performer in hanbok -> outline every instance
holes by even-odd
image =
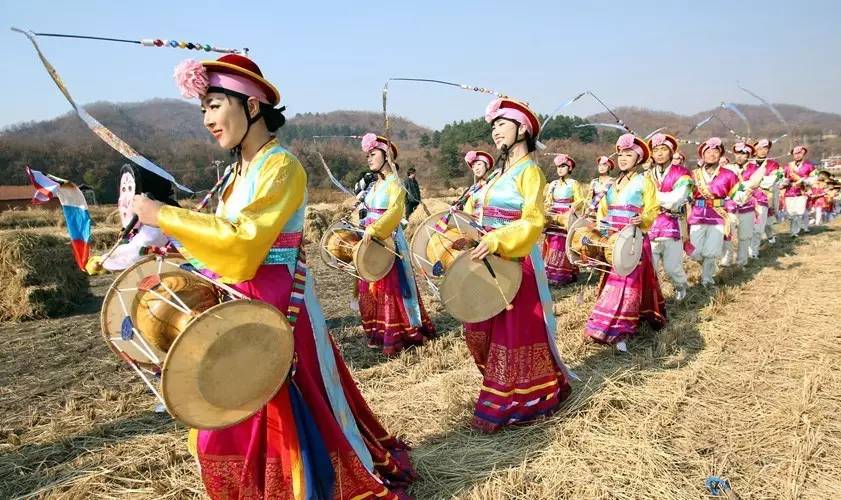
[[[831,207],[832,203],[829,194],[831,188],[829,171],[821,170],[818,174],[817,181],[811,186],[810,193],[810,198],[815,219],[814,220],[815,226],[821,226],[827,220],[826,217],[831,211]]]
[[[544,225],[543,198],[546,181],[542,171],[531,155],[535,150],[540,124],[537,117],[525,103],[506,98],[494,100],[486,109],[485,120],[492,125],[492,140],[501,153],[496,165],[500,173],[480,190],[472,194],[465,207],[487,231],[470,256],[478,261],[492,254],[511,259],[521,259],[523,275],[521,285],[508,309],[483,322],[465,324],[465,339],[483,379],[472,422],[473,426],[485,432],[492,432],[509,425],[526,422],[554,413],[571,392],[567,371],[559,355],[555,341],[556,326],[551,296],[538,243]]]
[[[727,267],[734,264],[739,267],[744,267],[747,263],[750,252],[750,246],[755,228],[756,208],[756,200],[752,193],[757,187],[762,174],[756,174],[756,167],[751,168],[749,160],[754,154],[754,149],[751,145],[740,141],[733,145],[734,163],[726,165],[739,179],[740,184],[729,203],[725,204],[728,214],[731,219],[731,227],[735,228],[729,241],[725,242],[725,251],[720,265]],[[753,179],[747,174],[754,173]]]
[[[398,148],[384,137],[369,133],[362,138],[361,146],[366,155],[369,169],[377,175],[377,179],[367,192],[364,201],[367,210],[366,217],[359,222],[365,229],[363,239],[368,240],[375,238],[382,240],[393,237],[400,257],[396,259],[393,267],[385,277],[375,282],[358,281],[359,305],[363,328],[369,340],[369,347],[382,347],[384,355],[395,355],[407,346],[421,344],[435,333],[435,327],[430,321],[419,293],[411,264],[409,248],[401,224],[406,196],[406,192],[394,169],[399,168],[393,161],[398,155]],[[391,162],[385,151],[390,147]]]
[[[768,219],[775,216],[779,199],[779,184],[782,177],[782,170],[776,160],[766,158],[773,144],[769,139],[762,139],[753,145],[755,159],[748,164],[745,174],[748,178],[754,176],[757,170],[761,170],[763,178],[758,189],[752,191],[756,207],[756,218],[750,246],[750,256],[754,258],[758,257],[762,240],[767,240],[769,244],[775,244],[773,222]]]
[[[597,168],[598,176],[592,179],[589,185],[587,197],[587,204],[585,207],[585,213],[595,213],[598,207],[600,201],[607,191],[610,184],[616,180],[610,176],[610,172],[615,168],[615,164],[614,160],[607,156],[599,156],[597,159]]]
[[[784,174],[787,181],[787,186],[784,193],[786,204],[791,198],[807,196],[808,184],[812,181],[809,178],[815,170],[815,166],[805,158],[809,150],[804,146],[800,145],[793,148],[791,153],[793,160],[784,167]],[[804,214],[800,214],[786,213],[790,222],[790,235],[797,237],[801,231],[805,232],[809,232],[809,209],[808,202]]]
[[[676,151],[673,156],[672,159],[672,164],[674,165],[678,165],[685,166],[686,158],[683,152],[681,151]]]
[[[279,93],[249,58],[228,53],[216,61],[185,61],[176,68],[175,76],[184,97],[200,99],[205,126],[222,147],[235,153],[238,160],[221,193],[215,215],[193,212],[136,195],[132,207],[143,224],[161,227],[162,232],[176,241],[181,252],[200,272],[226,283],[247,296],[271,304],[287,315],[294,328],[295,366],[289,378],[267,405],[245,421],[226,428],[191,433],[191,448],[196,451],[201,474],[208,495],[214,499],[253,498],[399,498],[416,475],[409,462],[406,447],[385,430],[368,407],[330,337],[301,248],[307,193],[307,175],[297,158],[281,146],[273,134],[284,122]]]
[[[657,133],[647,142],[651,151],[653,167],[648,173],[657,189],[657,201],[660,205],[659,214],[648,231],[648,235],[652,249],[652,263],[655,270],[659,268],[660,261],[675,290],[675,300],[680,301],[685,297],[688,283],[683,263],[685,252],[684,247],[688,240],[686,205],[692,193],[693,185],[691,172],[679,164],[673,164],[673,159],[678,151],[678,142],[672,135]]]
[[[725,206],[727,201],[736,191],[740,184],[739,178],[729,169],[720,166],[719,161],[724,151],[720,138],[713,136],[698,147],[698,155],[704,164],[693,171],[693,178],[695,186],[691,210],[688,220],[690,227],[690,240],[694,248],[691,257],[702,264],[702,286],[713,287],[718,261],[724,252],[724,240],[730,236],[730,226]]]
[[[625,134],[620,137],[616,144],[617,162],[620,174],[600,202],[597,215],[597,225],[605,235],[609,236],[631,224],[643,233],[642,257],[636,269],[624,277],[612,271],[604,275],[599,286],[598,298],[585,327],[585,334],[595,341],[614,345],[619,352],[627,352],[627,340],[637,334],[640,321],[645,321],[655,330],[662,328],[667,322],[665,303],[652,261],[651,244],[646,234],[660,212],[660,206],[657,200],[657,189],[651,177],[641,171],[640,165],[650,158],[650,151],[645,141],[631,134]]]
[[[780,187],[783,176],[782,166],[774,159],[767,158],[773,146],[773,142],[768,137],[754,143],[755,157],[754,162],[758,168],[764,168],[764,175],[769,178],[769,182],[764,185],[761,191],[755,192],[758,209],[758,220],[755,235],[753,249],[754,253],[758,252],[760,241],[755,238],[758,232],[762,240],[767,239],[768,243],[773,245],[776,241],[772,218],[779,223],[783,221],[783,214],[780,209],[781,198],[780,193]],[[778,177],[775,181],[771,182],[770,176]]]
[[[579,182],[569,176],[576,166],[574,158],[564,154],[560,154],[555,156],[553,161],[557,169],[558,179],[547,184],[544,199],[544,207],[547,223],[543,245],[543,256],[545,264],[547,279],[551,285],[565,285],[577,280],[577,269],[569,260],[566,255],[567,221],[571,210],[580,213],[585,201],[582,188]]]

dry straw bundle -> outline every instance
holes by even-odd
[[[67,238],[51,234],[23,231],[7,231],[0,235],[0,320],[4,321],[47,317],[68,312],[81,303],[88,291],[88,277],[76,265]]]

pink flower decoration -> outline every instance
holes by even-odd
[[[622,149],[620,150],[631,149],[635,144],[635,140],[634,142],[635,136],[632,134],[625,134],[620,136],[616,144],[617,148]]]
[[[174,72],[174,78],[182,96],[189,99],[194,98],[199,98],[205,95],[209,86],[209,79],[206,69],[199,61],[192,59],[187,59],[177,65]]]
[[[565,154],[559,154],[555,156],[554,160],[554,164],[558,167],[559,167],[568,163],[568,156]]]
[[[762,139],[757,142],[756,147],[762,148],[771,146],[771,141],[767,139]]]
[[[465,155],[464,159],[466,163],[470,166],[472,166],[472,163],[477,160],[477,155],[476,151],[470,151]]]
[[[377,148],[378,139],[376,135],[372,133],[368,133],[363,136],[361,143],[362,150],[367,153]]]
[[[485,116],[486,121],[490,123],[496,118],[496,114],[500,109],[501,104],[503,99],[495,99],[486,107]]]
[[[598,159],[598,164],[601,165],[609,165],[609,157],[607,156],[600,156]]]
[[[662,133],[656,133],[651,139],[651,143],[653,147],[659,146],[665,144],[666,140],[666,135]]]
[[[706,148],[704,149],[712,149],[716,148],[721,149],[722,147],[722,142],[720,138],[716,137],[713,137],[708,139],[705,143]]]

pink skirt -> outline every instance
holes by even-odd
[[[503,311],[491,319],[478,323],[465,323],[465,336],[468,347],[483,378],[482,387],[475,408],[472,426],[486,432],[492,432],[508,425],[527,422],[554,413],[569,395],[571,389],[566,377],[556,362],[550,348],[533,266],[530,257],[522,262],[523,271],[522,284],[512,303],[512,311]]]
[[[384,355],[396,355],[406,346],[423,344],[427,338],[435,335],[435,328],[428,316],[422,300],[418,297],[421,314],[421,327],[415,327],[410,324],[409,316],[402,298],[398,274],[398,263],[396,263],[385,277],[378,281],[370,283],[362,280],[358,282],[360,312],[363,329],[368,338],[369,345],[382,347]]]
[[[640,320],[646,321],[653,329],[658,330],[667,324],[665,302],[656,273],[652,264],[652,252],[649,240],[646,235],[643,240],[643,249],[640,265],[626,278],[612,272],[604,275],[600,284],[598,298],[585,327],[585,334],[598,343],[613,344],[636,335]]]
[[[546,230],[542,250],[547,278],[550,284],[562,285],[574,282],[577,280],[578,269],[568,260],[566,253],[566,244],[567,232],[558,230]]]

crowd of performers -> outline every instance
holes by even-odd
[[[498,154],[472,150],[464,158],[476,181],[453,208],[471,215],[484,234],[469,254],[475,261],[494,255],[520,262],[523,280],[510,305],[489,320],[464,325],[464,338],[482,378],[471,425],[485,433],[552,415],[570,394],[572,377],[556,347],[551,287],[572,284],[582,274],[564,252],[571,212],[589,218],[601,234],[609,236],[631,225],[644,236],[640,264],[628,275],[605,271],[598,288],[598,297],[583,332],[589,339],[626,351],[642,320],[657,330],[667,323],[666,305],[657,276],[660,266],[674,287],[676,300],[683,300],[689,285],[684,265],[687,256],[702,264],[702,286],[713,286],[718,265],[743,266],[774,241],[770,220],[788,213],[793,236],[833,215],[838,188],[806,159],[808,149],[801,145],[791,151],[794,160],[783,166],[768,156],[773,144],[768,139],[726,147],[719,138],[710,138],[697,148],[698,167],[688,168],[677,138],[660,132],[647,140],[628,134],[620,136],[613,153],[596,159],[598,175],[587,184],[572,178],[577,161],[565,153],[554,156],[557,178],[548,183],[535,155],[541,122],[525,102],[499,97],[484,112]],[[135,245],[170,243],[200,271],[289,314],[296,284],[304,289],[294,325],[295,370],[276,395],[255,415],[229,428],[191,431],[189,441],[208,494],[213,498],[402,498],[417,475],[409,461],[408,446],[387,431],[366,403],[328,331],[301,242],[307,200],[307,174],[298,159],[280,144],[273,133],[284,123],[278,90],[248,58],[230,53],[215,61],[185,61],[176,68],[176,80],[183,96],[200,100],[204,123],[221,148],[233,151],[238,159],[224,180],[215,214],[200,213],[140,195],[132,201],[142,227]],[[358,279],[355,294],[362,327],[371,345],[389,356],[436,336],[418,287],[402,222],[408,201],[398,169],[398,147],[382,135],[366,134],[360,143],[370,171],[357,190],[364,207],[359,216],[365,240],[393,238],[399,256],[388,275],[374,283]],[[92,260],[91,271],[124,269],[130,262],[113,257]],[[787,210],[787,202],[808,197],[804,212]],[[722,162],[726,153],[733,154],[734,162]]]

